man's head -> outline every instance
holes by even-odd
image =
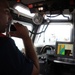
[[[8,23],[9,21],[13,19],[12,18],[10,14],[9,6],[6,0],[1,0],[0,3],[0,33],[6,32],[5,31],[6,27],[7,29]]]

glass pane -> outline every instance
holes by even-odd
[[[51,15],[48,14],[44,15],[45,20],[46,19],[55,20],[71,20],[72,19],[72,15],[69,15],[65,14],[67,15],[63,14],[64,15],[55,14]]]
[[[71,34],[73,26],[71,23],[50,23],[46,31],[45,32],[45,33],[40,34],[36,36],[35,42],[34,45],[36,46],[40,46],[43,45],[41,46],[46,45],[55,45],[56,41],[70,42],[71,40]],[[43,26],[44,25],[42,25],[39,31],[40,32]]]

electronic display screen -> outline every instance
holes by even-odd
[[[73,49],[73,43],[71,42],[57,42],[56,45],[56,55],[60,56],[69,57],[73,57],[74,50]]]

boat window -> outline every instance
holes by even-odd
[[[34,43],[35,46],[39,46],[50,45],[55,45],[56,41],[70,42],[71,40],[71,38],[73,26],[71,23],[50,23],[47,28],[45,32],[37,35]],[[39,32],[43,30],[41,29],[45,29],[43,28],[47,25],[43,26],[45,25],[41,25],[40,29],[38,30]]]
[[[72,18],[72,15],[65,14],[59,15],[61,14],[57,14],[49,15],[51,14],[46,14],[45,16],[44,14],[44,19],[57,20],[66,20],[64,21],[69,20],[73,19]]]

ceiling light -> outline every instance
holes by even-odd
[[[39,7],[38,10],[41,11],[43,10],[43,7]]]

